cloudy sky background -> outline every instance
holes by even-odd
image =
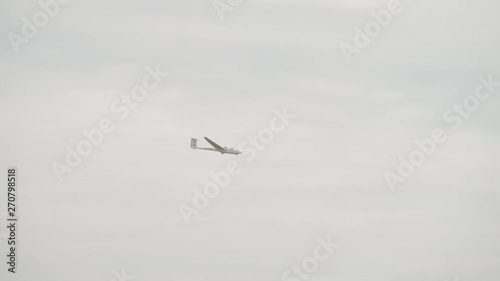
[[[352,42],[354,26],[362,27],[371,19],[370,12],[386,8],[387,1],[247,0],[220,22],[211,1],[71,1],[16,54],[7,39],[8,32],[20,33],[23,17],[30,17],[40,9],[36,1],[0,1],[1,62],[0,67],[0,166],[4,172],[11,165],[19,167],[19,272],[14,278],[3,265],[0,271],[1,280],[112,280],[112,270],[124,269],[138,280],[214,281],[219,280],[281,280],[281,273],[311,254],[318,238],[330,234],[341,246],[309,280],[440,281],[447,279],[494,281],[500,277],[500,193],[499,186],[500,97],[493,95],[456,131],[447,130],[449,140],[395,192],[389,192],[383,172],[396,170],[399,155],[406,155],[415,148],[414,139],[428,137],[435,127],[450,128],[441,115],[449,108],[474,92],[480,75],[497,74],[500,61],[499,2],[491,0],[471,1],[402,1],[405,10],[349,65],[338,47],[341,42]],[[244,157],[189,150],[189,138],[208,136],[223,145],[235,146],[268,125],[274,108],[286,107],[298,117],[248,164]],[[210,181],[209,172],[222,170],[227,161],[237,159],[243,164],[243,172],[188,226],[179,215],[178,204],[191,202],[193,188],[200,188]],[[50,163],[64,160],[66,145],[74,146],[83,138],[82,129],[93,129],[104,116],[112,119],[118,127],[73,173],[65,175],[63,183],[58,182]],[[110,109],[111,102],[142,81],[146,66],[157,65],[172,75],[125,120],[120,120]],[[0,192],[0,215],[5,215],[5,192]],[[3,240],[0,247],[3,257],[7,246]]]

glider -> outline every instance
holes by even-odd
[[[204,137],[207,142],[214,147],[203,148],[199,147],[197,143],[198,139],[192,138],[191,139],[191,143],[190,147],[193,149],[199,149],[203,150],[216,151],[221,153],[222,154],[233,154],[237,155],[242,153],[242,152],[236,149],[225,147],[223,147],[206,137]]]

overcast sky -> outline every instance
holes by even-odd
[[[318,237],[330,236],[341,245],[308,279],[312,281],[441,281],[448,280],[495,281],[500,277],[500,171],[498,163],[500,156],[500,87],[455,131],[441,116],[456,103],[473,94],[481,76],[493,75],[500,81],[500,4],[493,0],[400,1],[404,10],[348,64],[339,46],[343,41],[353,45],[354,27],[362,28],[372,19],[371,12],[387,8],[387,0],[245,0],[221,21],[210,0],[167,1],[70,1],[16,53],[8,39],[10,31],[21,35],[22,17],[30,18],[41,9],[37,1],[0,0],[0,132],[0,165],[3,176],[10,165],[18,167],[19,187],[18,274],[7,273],[5,263],[0,269],[1,280],[112,281],[112,271],[124,269],[138,281],[169,280],[177,281],[282,280],[282,273],[312,254]],[[223,146],[235,146],[267,127],[274,110],[285,107],[297,117],[249,162],[246,157],[189,149],[190,137],[209,137]],[[201,188],[211,180],[208,173],[222,170],[230,159],[241,162],[242,172],[188,225],[178,211],[179,204],[192,202],[194,188]],[[436,127],[445,129],[448,138],[416,172],[391,193],[383,174],[388,170],[396,173],[400,155],[406,157],[415,149],[414,140],[428,138]],[[103,118],[110,118],[116,127],[72,173],[65,174],[63,182],[58,181],[51,165],[54,161],[64,163],[67,145],[74,147],[83,139],[82,129],[95,129]],[[171,74],[123,121],[111,109],[112,102],[141,83],[147,66],[157,66]],[[2,188],[0,207],[1,226],[5,225],[6,193]],[[7,246],[4,239],[0,245],[1,255],[5,257]],[[199,146],[209,146],[203,139]]]

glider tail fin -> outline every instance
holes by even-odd
[[[197,143],[198,140],[194,138],[191,138],[191,142],[190,146],[193,150],[194,149],[198,148]]]

